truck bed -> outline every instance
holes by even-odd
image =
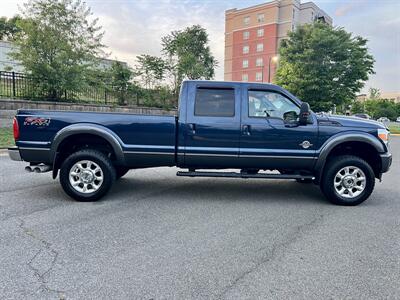
[[[175,161],[176,129],[176,117],[172,116],[140,115],[134,114],[118,113],[79,112],[67,111],[25,110],[23,109],[18,111],[17,117],[20,128],[20,137],[16,144],[21,150],[21,155],[24,160],[32,161],[30,155],[38,155],[34,149],[41,149],[44,158],[46,150],[51,151],[54,137],[71,125],[78,124],[83,128],[87,125],[95,125],[114,135],[122,147],[127,164],[131,166],[140,167],[155,165],[174,165]]]

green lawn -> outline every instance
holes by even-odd
[[[396,124],[393,124],[393,123],[389,125],[390,132],[394,134],[400,134],[400,123]]]
[[[0,148],[6,148],[14,145],[13,131],[12,128],[0,128]]]

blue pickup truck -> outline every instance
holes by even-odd
[[[367,199],[373,191],[376,178],[381,179],[383,173],[388,171],[392,160],[389,148],[389,130],[377,122],[357,118],[316,114],[311,111],[308,104],[301,101],[281,87],[269,84],[204,81],[183,81],[177,116],[157,116],[111,113],[73,112],[34,110],[19,110],[14,120],[14,134],[16,146],[9,149],[10,159],[30,162],[25,170],[37,172],[51,172],[54,179],[59,175],[61,185],[68,195],[79,201],[96,201],[109,191],[114,181],[123,176],[131,169],[167,166],[176,166],[182,169],[176,175],[195,177],[220,177],[274,179],[294,179],[301,183],[312,183],[319,184],[323,193],[333,204],[356,205]]]

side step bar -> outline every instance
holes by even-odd
[[[242,172],[219,172],[197,171],[178,171],[176,175],[178,176],[197,177],[215,177],[238,178],[251,178],[274,179],[310,179],[312,180],[316,178],[311,175],[290,174],[268,174],[264,173],[250,174]]]

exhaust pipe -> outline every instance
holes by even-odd
[[[48,172],[52,170],[52,166],[43,164],[39,164],[41,165],[33,165],[25,167],[25,170],[28,172],[43,173]]]

